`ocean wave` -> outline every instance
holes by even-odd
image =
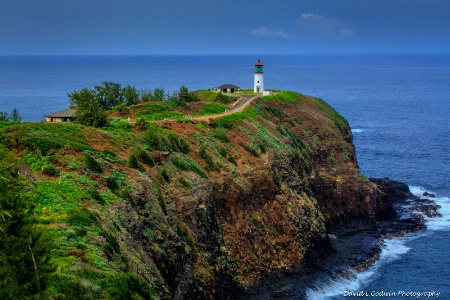
[[[440,206],[437,212],[441,213],[442,217],[429,218],[425,216],[424,217],[427,221],[426,225],[428,230],[435,231],[450,231],[450,197],[442,197],[438,195],[434,197],[424,196],[422,195],[426,192],[433,194],[436,194],[432,191],[427,190],[422,187],[418,186],[409,186],[410,191],[415,195],[423,199],[428,199],[433,201]]]
[[[351,129],[352,132],[355,133],[359,133],[364,132],[364,129],[356,128],[355,129]]]
[[[365,271],[358,273],[352,270],[348,270],[349,278],[338,276],[336,278],[330,279],[326,283],[320,284],[307,290],[306,293],[307,300],[319,300],[332,299],[335,297],[341,296],[345,294],[345,292],[356,292],[361,289],[361,287],[371,282],[371,281],[377,274],[377,270],[384,265],[400,258],[402,254],[409,252],[410,248],[404,245],[405,243],[413,238],[418,238],[412,235],[408,237],[394,238],[385,240],[378,260]]]
[[[358,273],[351,271],[347,272],[351,275],[346,278],[339,276],[329,279],[328,282],[318,284],[306,291],[306,296],[308,300],[341,299],[346,292],[357,292],[364,286],[370,283],[375,277],[379,275],[377,271],[380,267],[393,261],[400,259],[402,255],[407,253],[412,249],[406,246],[407,242],[427,235],[427,231],[446,231],[450,230],[450,199],[447,197],[428,197],[422,195],[426,190],[419,186],[409,186],[410,191],[415,195],[432,200],[442,207],[438,210],[442,215],[442,217],[428,218],[424,216],[427,221],[427,230],[420,232],[412,233],[401,237],[386,239],[383,246],[378,260],[365,271]],[[429,193],[434,193],[429,191]]]

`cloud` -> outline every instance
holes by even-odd
[[[349,36],[354,35],[353,29],[348,28],[345,22],[339,19],[327,17],[310,13],[302,14],[296,21],[297,25],[306,30],[315,33],[328,36]]]
[[[277,31],[271,30],[264,26],[261,26],[260,28],[252,30],[251,31],[252,34],[259,37],[266,37],[282,39],[289,39],[294,37],[296,35],[293,33],[287,33],[281,30]]]

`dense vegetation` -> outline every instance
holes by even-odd
[[[272,226],[269,216],[273,203],[260,203],[285,196],[296,201],[283,204],[297,233],[288,235],[296,254],[303,255],[313,242],[325,236],[324,219],[313,196],[311,174],[319,168],[313,164],[314,156],[322,155],[330,166],[346,166],[348,155],[337,155],[333,149],[337,148],[349,151],[339,130],[345,128],[345,120],[321,100],[290,92],[283,92],[263,98],[241,112],[214,119],[210,123],[182,121],[163,125],[149,121],[192,114],[202,115],[220,113],[227,109],[223,95],[207,91],[190,92],[184,87],[171,97],[166,97],[163,89],[141,92],[129,86],[123,88],[115,83],[105,83],[98,87],[73,92],[69,96],[80,110],[78,124],[26,123],[0,123],[0,279],[0,299],[34,299],[40,297],[54,299],[171,299],[180,288],[187,298],[212,298],[229,284],[243,284],[257,279],[262,269],[268,272],[279,268],[273,261],[284,259],[277,251],[267,251],[271,237],[285,234],[290,225]],[[119,118],[106,118],[105,112],[121,106],[129,107],[142,119],[134,125]],[[324,113],[314,130],[308,127],[309,115],[299,119],[299,106],[304,104]],[[242,234],[230,235],[224,222],[230,218],[236,221],[234,229],[257,233],[253,241]],[[248,257],[240,261],[239,246],[248,242],[254,243]],[[236,210],[247,212],[238,216],[229,214],[227,206],[230,199],[238,201]],[[271,195],[263,200],[256,197],[260,194]],[[220,209],[227,211],[221,220]],[[319,139],[319,135],[327,136],[326,140]],[[235,242],[241,235],[244,241]],[[335,168],[336,175],[343,171]]]
[[[199,99],[195,93],[189,91],[185,86],[181,86],[179,90],[174,92],[172,95],[166,94],[164,89],[160,88],[156,88],[153,92],[149,90],[138,91],[135,87],[128,85],[124,87],[117,83],[111,82],[103,82],[101,86],[96,86],[92,89],[86,88],[68,93],[69,103],[77,108],[75,116],[77,123],[100,128],[108,125],[107,112],[114,111],[125,112],[129,111],[129,107],[136,104],[147,101],[162,101],[169,100],[174,101],[189,102],[198,101]]]

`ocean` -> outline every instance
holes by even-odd
[[[287,89],[323,98],[348,120],[352,128],[359,166],[362,173],[369,177],[386,177],[407,183],[414,194],[421,195],[425,191],[437,194],[435,201],[443,207],[439,210],[444,217],[428,220],[428,229],[399,238],[386,240],[380,258],[372,267],[350,279],[333,279],[308,289],[308,299],[384,298],[389,299],[400,299],[435,298],[438,292],[440,299],[450,299],[450,192],[450,55],[430,55],[221,55],[199,56],[38,56],[34,57],[20,56],[0,57],[0,111],[10,112],[16,107],[24,121],[42,121],[45,115],[68,107],[67,93],[86,87],[91,88],[105,81],[114,81],[124,85],[129,84],[141,89],[161,87],[173,92],[183,85],[192,90],[209,88],[229,83],[245,88],[253,88],[253,66],[259,58],[264,65],[264,77],[266,89]]]

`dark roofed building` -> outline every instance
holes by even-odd
[[[240,88],[239,87],[232,84],[226,84],[219,86],[217,89],[223,93],[234,93],[235,91],[239,91]]]
[[[70,108],[52,113],[45,116],[46,118],[46,122],[71,122],[74,120],[75,108],[72,107]]]

